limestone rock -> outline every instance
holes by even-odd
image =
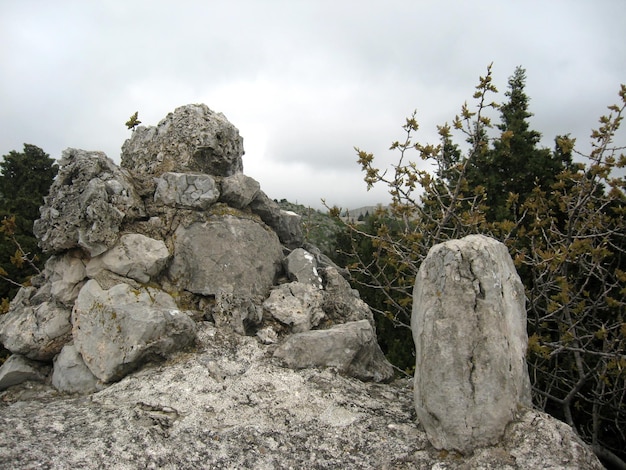
[[[122,145],[121,166],[136,175],[159,176],[167,172],[187,173],[191,172],[202,173],[215,176],[228,176],[242,172],[243,139],[239,136],[239,131],[220,113],[215,113],[203,104],[190,104],[176,109],[170,113],[155,127],[147,127],[141,126],[135,129],[131,138]]]
[[[50,299],[44,297],[43,301],[53,299],[71,309],[81,288],[86,280],[87,274],[85,270],[85,261],[81,255],[80,250],[71,250],[61,255],[54,255],[49,258],[47,262],[43,273],[46,280],[46,284],[49,288]]]
[[[30,360],[18,354],[12,354],[0,367],[0,391],[7,389],[9,387],[28,381],[33,381],[42,382],[46,380],[50,367],[38,362]]]
[[[282,284],[272,290],[269,296],[263,303],[264,310],[272,317],[291,328],[291,332],[296,333],[306,331],[318,325],[325,315],[322,309],[323,295],[320,289],[311,285],[298,282],[290,282],[292,283]]]
[[[360,297],[359,292],[351,287],[347,280],[342,277],[337,269],[329,266],[320,270],[322,276],[324,281],[324,301],[322,307],[329,320],[336,324],[351,322],[362,320],[367,320],[374,328],[375,324],[372,312],[370,308]]]
[[[29,296],[36,291],[32,288],[28,289],[22,288],[12,303],[8,312],[0,318],[0,342],[13,353],[23,355],[31,359],[43,361],[51,360],[71,338],[70,310],[54,302],[45,302],[35,305],[30,304]]]
[[[120,284],[104,291],[95,280],[89,280],[80,291],[73,312],[73,336],[75,346],[92,373],[103,382],[118,380],[147,360],[156,357],[164,357],[189,345],[195,337],[195,323],[186,313],[179,310],[171,296],[160,290],[148,287],[136,290],[125,284]]]
[[[34,224],[34,234],[38,238],[40,247],[46,252],[59,253],[77,247],[83,248],[92,256],[96,256],[114,245],[117,240],[120,227],[124,220],[145,216],[143,204],[127,174],[122,171],[103,152],[90,152],[74,149],[67,149],[63,153],[58,174],[50,189],[44,205],[40,210],[41,216]]]
[[[301,246],[303,239],[301,224],[301,217],[296,213],[281,210],[277,203],[269,198],[263,191],[259,191],[256,196],[249,205],[250,209],[262,219],[264,223],[273,229],[277,234],[281,242],[288,248],[293,249]]]
[[[170,257],[170,254],[164,242],[160,240],[156,240],[138,233],[122,235],[116,245],[104,253],[91,259],[86,265],[86,274],[91,278],[96,277],[100,271],[105,269],[112,272],[138,281],[143,283],[147,283],[163,270]]]
[[[372,380],[378,382],[390,381],[394,374],[393,369],[384,356],[377,342],[375,333],[371,325],[365,320],[340,325],[324,330],[313,330],[288,336],[278,347],[274,353],[274,357],[283,365],[290,368],[297,369],[312,367],[335,367],[343,374],[363,380]]]
[[[60,353],[54,359],[54,365],[51,383],[58,391],[69,393],[91,393],[103,388],[99,383],[97,378],[91,372],[82,359],[72,341],[64,346]]]
[[[241,173],[237,173],[233,175],[225,178],[221,181],[221,190],[220,201],[238,209],[244,209],[251,203],[260,191],[260,184],[252,178]]]
[[[181,288],[197,294],[206,295],[216,295],[219,291],[266,296],[280,269],[283,256],[281,246],[276,234],[268,230],[261,224],[253,220],[227,215],[214,217],[203,223],[197,222],[187,227],[179,226],[174,235],[174,253],[169,272],[169,276],[173,283]]]
[[[302,248],[296,248],[286,257],[284,262],[285,270],[290,280],[312,285],[313,286],[319,289],[323,289],[322,279],[317,270],[317,264],[313,255]]]
[[[495,446],[477,450],[471,457],[437,451],[428,442],[426,435],[415,420],[410,379],[405,379],[386,384],[366,382],[339,375],[332,368],[295,370],[281,367],[267,359],[266,348],[253,337],[238,335],[205,322],[198,326],[198,353],[178,353],[167,363],[149,366],[89,397],[52,398],[46,389],[37,394],[18,385],[0,394],[0,467],[18,470],[36,468],[114,468],[122,470],[141,468],[250,468],[443,469],[506,469],[563,468],[601,470],[602,466],[569,427],[541,413],[527,411],[507,427],[503,441]]]
[[[420,267],[416,280],[413,297],[412,330],[416,347],[415,404],[418,417],[425,429],[432,444],[437,448],[469,453],[475,449],[497,443],[520,406],[530,406],[530,385],[525,358],[527,339],[524,289],[506,247],[495,240],[481,235],[473,235],[460,240],[455,240],[434,246]]]
[[[244,335],[252,328],[260,324],[263,317],[263,311],[260,300],[256,300],[248,295],[235,294],[232,292],[219,291],[215,297],[215,305],[212,312],[213,319],[218,327],[229,327],[239,334]]]
[[[207,209],[218,200],[220,194],[215,182],[214,178],[209,175],[177,173],[167,172],[156,179],[157,183],[154,198],[156,202],[173,207],[203,210]]]

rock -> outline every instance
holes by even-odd
[[[143,235],[134,233],[122,235],[116,245],[104,253],[91,259],[86,266],[86,274],[91,278],[95,278],[101,270],[106,270],[130,278],[142,283],[147,283],[161,272],[170,258],[170,254],[164,242],[160,240],[156,240]]]
[[[248,295],[240,295],[229,292],[219,291],[215,297],[215,305],[212,312],[213,319],[218,327],[228,327],[240,334],[244,335],[253,328],[261,323],[263,315],[263,311],[260,300],[253,299]]]
[[[115,468],[120,470],[142,468],[254,468],[483,469],[578,468],[602,470],[602,466],[568,426],[538,412],[528,410],[506,428],[502,443],[475,452],[471,457],[437,451],[429,444],[426,435],[415,420],[410,379],[405,379],[386,384],[366,382],[339,375],[332,368],[294,370],[278,366],[266,357],[266,348],[255,339],[219,329],[207,322],[198,326],[198,353],[178,353],[168,362],[147,367],[88,397],[51,398],[46,389],[25,401],[19,385],[0,395],[0,467],[18,470],[34,468]]]
[[[87,275],[85,268],[85,261],[81,256],[80,250],[72,250],[61,255],[54,255],[49,258],[44,269],[44,276],[46,280],[46,285],[50,287],[49,292],[51,298],[71,309],[81,288],[85,282]]]
[[[173,207],[194,209],[201,210],[206,210],[218,200],[220,194],[214,179],[210,175],[177,173],[167,172],[156,179],[157,183],[154,198],[156,202]]]
[[[283,256],[279,240],[276,235],[254,220],[227,215],[213,217],[204,223],[196,222],[187,227],[179,226],[174,235],[174,254],[169,271],[169,276],[173,283],[181,288],[200,295],[215,295],[220,292],[266,296],[280,269]]]
[[[432,444],[437,448],[469,453],[477,448],[496,444],[501,439],[506,427],[514,418],[520,406],[530,406],[530,385],[525,358],[527,343],[525,301],[524,289],[506,247],[495,240],[481,235],[473,235],[460,240],[453,240],[433,247],[420,267],[416,280],[413,296],[412,329],[416,347],[415,404],[418,417],[423,425]]]
[[[18,354],[12,354],[0,367],[0,391],[4,390],[12,386],[20,384],[26,381],[33,381],[42,382],[46,380],[50,367],[38,362],[30,360]]]
[[[59,253],[78,247],[85,249],[92,256],[97,256],[115,244],[122,221],[145,216],[145,212],[142,201],[137,194],[127,174],[120,170],[103,152],[90,152],[74,149],[67,149],[63,153],[58,174],[50,189],[50,193],[45,199],[45,204],[40,208],[41,218],[35,221],[33,230],[43,252]]]
[[[268,326],[257,331],[256,335],[263,344],[275,344],[278,340],[278,335],[276,331],[270,326]]]
[[[73,312],[73,335],[75,347],[93,374],[104,382],[108,382],[118,380],[147,360],[156,357],[164,357],[191,344],[195,336],[195,323],[185,312],[180,311],[172,297],[163,291],[148,287],[136,290],[125,284],[117,285],[108,290],[103,290],[95,280],[89,280],[80,291]]]
[[[288,336],[283,343],[279,345],[273,355],[282,365],[294,369],[299,369],[313,367],[335,367],[343,374],[367,381],[384,382],[393,378],[394,372],[392,367],[385,358],[377,342],[375,333],[371,325],[365,320],[340,325],[324,330],[313,330]]]
[[[69,393],[79,393],[84,394],[91,393],[103,388],[84,362],[72,341],[64,346],[60,353],[54,359],[54,365],[51,383],[58,391]]]
[[[8,312],[0,318],[0,341],[6,349],[15,354],[20,354],[32,359],[42,361],[51,360],[71,338],[70,310],[53,302],[45,302],[32,306],[26,296],[34,293],[34,289],[21,289],[23,293],[16,296],[17,301],[13,301]]]
[[[220,201],[238,209],[243,209],[249,206],[252,201],[256,197],[260,190],[260,185],[256,180],[241,173],[237,173],[233,175],[225,178],[221,181],[221,190]]]
[[[357,290],[353,289],[348,282],[342,277],[337,269],[333,267],[326,267],[320,271],[324,280],[325,289],[323,293],[324,297],[324,301],[322,307],[329,320],[336,324],[351,322],[362,320],[367,320],[374,328],[375,324],[372,312],[369,306],[361,299]]]
[[[293,249],[301,246],[303,239],[300,221],[301,217],[295,213],[281,210],[277,203],[269,198],[263,191],[259,191],[249,206],[253,213],[257,214],[264,222],[276,232],[281,242],[288,248]]]
[[[318,325],[325,315],[322,309],[323,295],[320,289],[309,284],[305,284],[298,282],[283,284],[272,290],[269,296],[263,303],[263,308],[269,315],[285,325],[291,327],[291,332],[296,333],[309,330],[313,327]]]
[[[317,264],[312,254],[301,248],[296,248],[285,258],[284,263],[285,270],[290,280],[311,285],[319,289],[323,289],[322,279],[317,270]]]
[[[243,139],[239,136],[239,131],[220,113],[215,113],[203,104],[190,104],[176,109],[170,113],[155,127],[140,126],[134,130],[132,137],[122,145],[121,166],[129,170],[136,176],[159,176],[167,172],[189,173],[194,172],[217,176],[228,176],[242,172]]]

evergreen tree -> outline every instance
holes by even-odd
[[[21,284],[37,272],[37,265],[41,266],[43,260],[33,233],[33,223],[39,216],[39,209],[57,172],[58,168],[54,160],[39,147],[25,143],[23,152],[12,151],[5,155],[0,163],[0,231],[2,235],[0,239],[0,298],[12,298]]]
[[[508,89],[505,94],[508,100],[500,106],[500,123],[496,126],[501,132],[500,138],[494,140],[492,148],[481,158],[476,158],[470,166],[467,176],[470,187],[480,185],[485,188],[486,202],[488,209],[487,218],[492,221],[501,221],[511,217],[508,203],[512,194],[523,201],[537,186],[546,191],[555,181],[555,177],[564,168],[559,155],[553,155],[548,148],[538,148],[542,134],[531,129],[528,120],[533,114],[529,112],[529,98],[525,92],[526,73],[523,68],[517,67],[508,81]]]

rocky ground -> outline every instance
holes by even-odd
[[[111,468],[120,469],[155,468],[163,469],[322,468],[432,469],[601,468],[593,456],[565,425],[537,412],[522,413],[518,421],[508,426],[502,445],[475,452],[471,457],[433,449],[416,420],[413,404],[412,382],[406,379],[387,384],[368,383],[339,375],[333,368],[292,370],[277,366],[271,358],[274,346],[261,344],[254,338],[219,330],[207,322],[202,325],[195,349],[178,353],[165,363],[152,364],[97,393],[86,396],[61,395],[44,385],[24,384],[0,393],[0,468],[25,469],[36,468],[69,469]]]

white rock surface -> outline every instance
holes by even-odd
[[[332,368],[292,370],[272,364],[267,358],[267,346],[260,345],[255,338],[217,330],[208,323],[199,328],[199,350],[193,353],[178,353],[165,363],[144,368],[88,398],[51,398],[49,390],[13,387],[0,395],[0,468],[19,470],[36,468],[127,469],[147,468],[172,469],[409,469],[578,469],[601,470],[602,466],[568,426],[541,413],[526,411],[507,427],[501,443],[475,452],[471,457],[437,450],[429,444],[426,435],[415,420],[410,380],[403,380],[390,384],[364,382],[339,375]]]
[[[53,302],[44,302],[34,306],[29,304],[27,299],[19,293],[11,304],[9,312],[0,317],[0,342],[9,350],[14,353],[23,355],[31,359],[44,361],[50,360],[59,353],[65,343],[71,339],[71,333],[70,310]],[[26,297],[34,292],[34,288],[22,288],[21,291]]]

